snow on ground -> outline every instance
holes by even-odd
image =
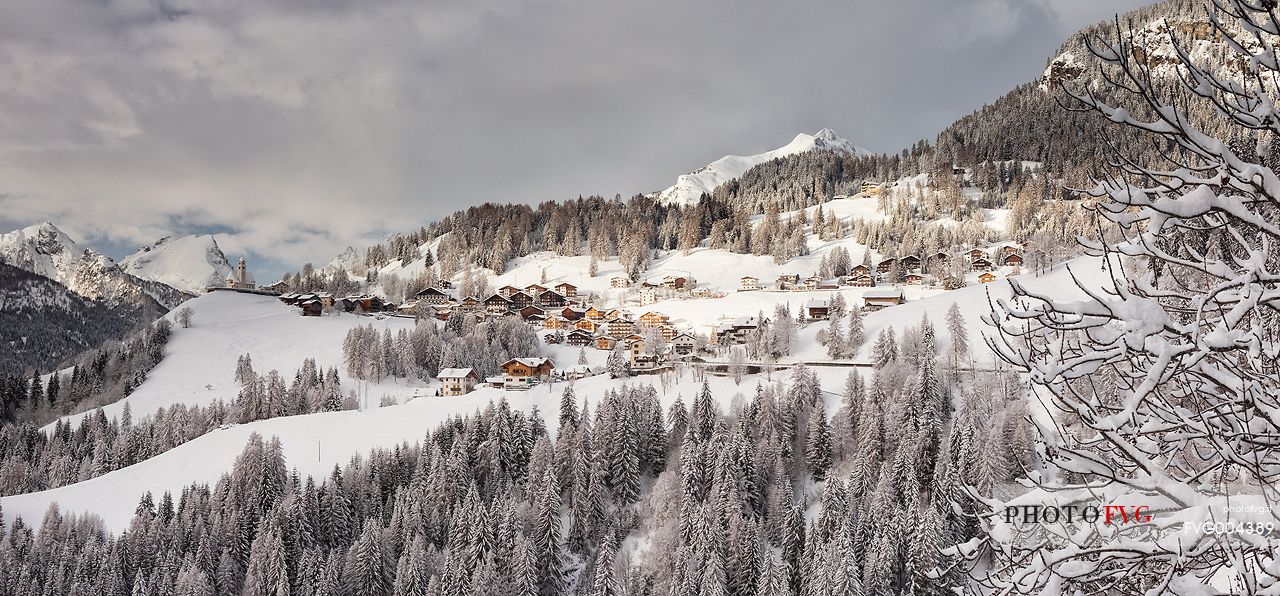
[[[493,400],[505,397],[514,409],[529,411],[536,407],[554,434],[560,396],[567,383],[534,386],[530,391],[509,391],[485,387],[463,397],[419,397],[405,404],[362,411],[331,412],[265,420],[214,431],[143,462],[83,482],[41,492],[0,498],[6,524],[21,516],[29,523],[38,523],[51,503],[58,503],[64,512],[91,512],[101,516],[111,531],[125,530],[140,498],[147,490],[157,497],[166,490],[175,494],[191,482],[212,483],[229,470],[252,432],[267,438],[278,436],[282,442],[287,465],[306,475],[325,476],[333,467],[376,448],[420,441],[435,425],[456,414],[464,415],[485,407]],[[579,402],[588,401],[595,412],[606,389],[629,384],[654,384],[665,409],[679,396],[690,405],[701,384],[688,372],[665,389],[657,375],[615,380],[603,375],[576,381],[574,386]],[[724,408],[753,394],[757,382],[770,382],[764,375],[750,375],[738,386],[730,378],[707,376],[714,396]],[[848,369],[815,369],[825,391],[841,392]],[[827,411],[834,411],[839,399],[836,394],[826,394]],[[790,372],[773,373],[772,381],[788,382]]]
[[[379,329],[411,329],[415,323],[412,318],[387,317],[380,319],[346,313],[320,317],[301,317],[299,309],[283,304],[275,297],[231,292],[211,292],[184,303],[193,310],[192,328],[185,329],[176,324],[164,359],[148,375],[146,381],[126,399],[103,407],[108,418],[120,415],[126,400],[135,419],[173,404],[202,405],[220,398],[228,402],[238,394],[239,387],[234,378],[238,356],[250,354],[255,371],[261,373],[276,369],[289,379],[306,358],[315,358],[318,366],[326,369],[337,365],[342,377],[346,377],[341,354],[342,342],[348,330],[356,326],[372,324]],[[399,394],[413,392],[408,386],[386,383],[369,389],[373,400],[383,393]],[[87,412],[63,417],[75,423]]]
[[[370,384],[368,404],[377,404],[382,395],[395,395],[406,404],[356,411],[324,413],[266,420],[215,431],[147,461],[81,483],[37,493],[3,498],[3,510],[8,521],[19,515],[34,523],[54,501],[67,511],[91,511],[102,515],[112,530],[123,530],[143,492],[178,491],[190,482],[212,482],[229,469],[251,432],[281,438],[288,463],[306,474],[319,475],[371,449],[420,440],[425,432],[447,417],[471,412],[505,396],[513,407],[528,410],[537,407],[546,421],[556,420],[562,383],[540,386],[524,393],[485,387],[459,398],[424,397],[433,393],[431,385],[390,381]],[[237,356],[249,352],[259,372],[275,368],[286,374],[300,366],[304,357],[315,357],[322,367],[340,366],[341,342],[348,328],[371,323],[378,328],[400,329],[413,325],[412,319],[366,317],[347,314],[307,319],[271,297],[217,291],[188,302],[195,312],[192,329],[176,328],[166,358],[128,400],[136,417],[174,403],[201,404],[216,398],[231,399],[237,390],[233,377]],[[908,303],[866,315],[864,346],[857,360],[865,360],[878,332],[889,325],[898,330],[917,324],[925,313],[936,325],[942,350],[951,343],[943,320],[953,302],[968,319],[969,342],[983,353],[981,314],[990,311],[988,299],[1009,296],[1006,280],[990,284],[975,285],[951,292],[908,286]],[[733,292],[721,299],[660,302],[642,310],[659,310],[691,325],[717,320],[724,315],[749,315],[761,310],[770,313],[779,301],[795,307],[812,296],[830,297],[832,292],[753,292]],[[629,383],[654,384],[666,407],[680,394],[688,404],[700,385],[687,370],[676,378],[652,376],[613,380],[600,375],[575,382],[578,398],[596,402],[607,389]],[[748,376],[739,387],[725,377],[709,377],[714,397],[725,407],[753,393],[756,382],[789,381],[791,371]],[[1042,276],[1021,275],[1020,280],[1030,288],[1068,299],[1079,294],[1063,267]],[[801,328],[794,355],[782,361],[827,361],[825,350],[814,338],[827,323],[817,322]],[[812,367],[827,393],[828,411],[834,413],[849,367]],[[1078,258],[1070,265],[1089,285],[1103,284],[1098,259]],[[576,365],[578,347],[548,346],[543,351],[561,367]],[[715,260],[727,254],[704,249],[688,255],[667,255],[687,266],[698,258]],[[587,349],[592,366],[602,364],[606,352]],[[840,289],[852,303],[865,289]],[[109,417],[119,415],[123,402],[105,407]],[[757,267],[777,267],[766,257]],[[746,255],[734,255],[742,259],[760,259]],[[572,260],[557,258],[558,265]]]

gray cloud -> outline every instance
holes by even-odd
[[[263,0],[254,2],[10,0],[0,11],[0,223],[18,225],[51,218],[82,239],[117,248],[141,244],[167,233],[218,230],[225,249],[292,264],[325,260],[343,249],[480,202],[562,199],[586,193],[629,194],[663,188],[678,174],[727,153],[752,153],[780,145],[797,132],[829,126],[867,148],[894,152],[1038,74],[1050,52],[1079,27],[1141,3],[1088,0],[951,0],[772,2],[658,0],[628,3],[534,0],[456,2],[408,0],[323,1]]]

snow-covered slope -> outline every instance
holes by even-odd
[[[695,171],[680,176],[674,185],[659,193],[658,197],[661,202],[675,204],[695,204],[703,193],[709,193],[720,185],[740,177],[748,170],[755,166],[772,160],[810,151],[827,150],[851,154],[868,154],[867,150],[856,146],[830,129],[825,128],[812,135],[800,133],[788,144],[776,149],[755,155],[745,156],[730,155],[719,159]]]
[[[19,515],[29,522],[38,522],[51,503],[57,503],[64,512],[91,512],[102,517],[110,531],[125,531],[141,495],[149,490],[158,497],[163,491],[177,492],[192,482],[214,483],[221,474],[229,470],[252,432],[280,438],[287,464],[305,474],[323,476],[336,465],[346,464],[354,455],[367,453],[372,449],[419,441],[438,424],[451,416],[468,414],[504,396],[514,409],[528,411],[537,408],[544,419],[553,421],[558,418],[558,405],[565,383],[538,386],[528,391],[509,391],[484,387],[462,397],[420,397],[401,405],[361,410],[324,413],[271,419],[214,431],[145,461],[89,480],[42,492],[4,497],[0,502],[8,525]],[[595,412],[606,390],[628,384],[654,384],[665,409],[680,395],[688,405],[701,384],[690,373],[664,386],[656,376],[633,379],[609,379],[605,374],[574,382],[578,399],[587,401]],[[736,385],[727,377],[709,377],[713,393],[726,406],[738,395],[751,395],[757,382],[768,382],[764,375],[756,375]],[[847,371],[843,369],[818,370],[823,387],[829,391],[839,391]],[[833,394],[826,396],[828,410],[834,410],[838,398]],[[775,381],[786,381],[791,375],[783,373],[772,376]]]
[[[432,388],[388,381],[381,384],[343,383],[370,395],[367,409],[271,419],[214,431],[143,462],[83,482],[42,492],[6,497],[1,501],[7,523],[20,516],[29,521],[37,519],[55,502],[66,512],[92,512],[102,516],[111,531],[125,530],[141,493],[176,492],[191,482],[213,482],[230,467],[251,433],[280,437],[288,464],[306,474],[320,475],[370,449],[417,441],[433,426],[454,415],[469,413],[499,398],[506,398],[514,409],[538,409],[544,419],[556,420],[562,383],[519,392],[483,387],[463,397],[429,397]],[[136,418],[171,402],[200,403],[233,395],[235,358],[241,353],[251,353],[256,370],[293,370],[305,356],[315,356],[322,367],[337,365],[342,337],[351,326],[372,323],[378,327],[398,328],[412,324],[412,320],[348,315],[304,318],[269,297],[214,292],[192,301],[195,325],[190,329],[176,328],[166,358],[128,400]],[[988,353],[980,338],[985,330],[976,316],[989,310],[988,299],[1008,297],[1008,285],[1002,282],[926,296],[867,316],[865,354],[877,333],[890,325],[901,335],[904,326],[917,324],[925,314],[935,323],[942,350],[951,343],[943,320],[954,302],[968,318],[969,341],[981,355]],[[629,383],[655,384],[665,408],[680,395],[687,404],[701,383],[687,370],[680,377],[616,379],[598,375],[575,382],[575,393],[595,408],[607,390]],[[745,292],[735,299],[701,301],[721,314],[743,315],[770,309],[773,302],[793,302],[805,293]],[[713,394],[726,409],[742,395],[751,395],[757,383],[789,382],[790,370],[749,376],[738,386],[728,377],[708,376]],[[1079,294],[1064,267],[1041,277],[1022,276],[1022,281],[1031,288],[1071,298]],[[829,410],[834,411],[847,374],[856,369],[844,366],[814,366]],[[783,360],[827,361],[825,351],[814,339],[824,322],[801,327],[795,355]],[[1088,284],[1103,283],[1097,259],[1081,258],[1070,263],[1075,273]],[[572,365],[578,349],[547,345],[548,355],[561,366]],[[674,315],[698,319],[701,305],[656,304]],[[394,396],[402,405],[376,407],[382,396]],[[107,408],[108,417],[120,415],[122,402]],[[605,353],[588,349],[596,365]],[[860,291],[848,289],[850,299]]]
[[[182,237],[166,237],[122,259],[120,265],[125,272],[140,278],[160,282],[192,295],[202,293],[208,287],[222,284],[232,267],[212,235],[194,235]]]

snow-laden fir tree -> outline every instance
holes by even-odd
[[[1192,521],[1280,522],[1280,367],[1280,246],[1280,158],[1280,109],[1276,108],[1280,19],[1274,1],[1215,0],[1209,14],[1210,36],[1226,41],[1224,56],[1201,56],[1193,50],[1198,43],[1174,29],[1165,62],[1175,70],[1174,80],[1155,73],[1156,61],[1141,59],[1134,29],[1086,40],[1101,66],[1095,83],[1112,95],[1107,101],[1088,82],[1068,89],[1080,107],[1117,124],[1118,131],[1163,150],[1164,160],[1135,159],[1129,145],[1115,145],[1112,170],[1085,194],[1102,225],[1100,238],[1084,240],[1085,248],[1110,280],[1100,288],[1077,281],[1086,297],[1075,301],[1034,291],[1011,279],[1015,298],[1001,302],[989,321],[997,331],[988,341],[1000,356],[1029,373],[1034,391],[1056,419],[1038,427],[1050,458],[1046,469],[1033,477],[1039,486],[1017,503],[1143,504],[1151,507],[1152,522],[1126,525],[1080,522],[1069,526],[1004,523],[1002,501],[986,500],[985,537],[958,549],[972,562],[975,579],[998,590],[1133,594],[1270,593],[1280,584],[1275,538],[1252,532],[1210,532]],[[1204,131],[1211,127],[1222,131],[1218,139]],[[1261,505],[1243,513],[1242,504]]]

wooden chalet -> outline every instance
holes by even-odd
[[[485,306],[480,300],[473,296],[467,296],[460,301],[459,308],[466,312],[473,312],[482,310]]]
[[[692,279],[684,276],[665,276],[661,283],[662,287],[675,290],[683,290],[693,286]]]
[[[521,291],[521,289],[510,285],[507,285],[502,287],[497,290],[497,294],[506,298],[510,298],[510,296],[516,293]]]
[[[433,287],[429,287],[417,293],[415,297],[418,301],[430,304],[443,304],[452,298],[447,293],[440,289]]]
[[[869,273],[864,273],[855,276],[851,276],[848,281],[849,285],[856,287],[874,287],[875,285],[874,279]]]
[[[870,275],[871,271],[871,268],[864,264],[860,264],[853,267],[850,272],[850,276],[854,277],[859,276],[866,275]]]
[[[493,314],[503,314],[511,310],[512,306],[512,302],[506,297],[499,294],[495,294],[484,300],[484,308],[486,312]]]
[[[575,329],[566,334],[565,339],[565,344],[572,346],[585,346],[592,345],[594,341],[594,337],[593,334],[587,331]]]
[[[639,316],[637,324],[642,328],[647,328],[658,327],[667,324],[669,321],[669,317],[661,313],[650,311]]]
[[[887,288],[868,291],[863,294],[864,306],[864,310],[871,311],[879,310],[887,307],[901,304],[905,302],[905,298],[900,288]]]
[[[302,316],[321,316],[324,309],[322,302],[317,298],[312,298],[298,303],[299,308],[300,306]]]
[[[913,285],[918,285],[923,283],[924,278],[921,274],[915,273],[910,273],[903,276],[903,283]]]
[[[989,272],[983,272],[978,277],[978,281],[981,283],[990,283],[996,281],[997,277],[993,273]]]
[[[548,288],[545,287],[538,284],[531,284],[525,287],[523,291],[530,296],[535,297],[542,292],[546,291]]]
[[[979,258],[971,260],[971,271],[989,271],[992,267],[992,263],[985,258]]]
[[[901,268],[905,271],[913,271],[921,269],[921,259],[918,257],[911,254],[900,259]]]
[[[987,259],[987,253],[983,250],[978,248],[974,248],[969,251],[967,255],[970,260],[979,259]]]
[[[573,327],[574,329],[583,330],[593,334],[599,332],[602,326],[596,321],[589,319],[580,319],[574,323]]]
[[[546,320],[546,311],[538,306],[531,305],[521,308],[518,312],[522,319],[528,322],[542,322]]]
[[[828,319],[830,312],[830,303],[826,300],[822,300],[816,299],[805,302],[805,309],[807,318],[811,320],[824,320]]]
[[[887,258],[882,260],[876,265],[876,269],[878,273],[886,273],[890,272],[894,265],[896,261],[894,258]]]
[[[539,306],[547,309],[564,307],[567,303],[566,297],[553,290],[544,290],[536,295],[536,299],[535,303]]]
[[[571,322],[558,315],[547,316],[543,323],[544,329],[551,330],[563,330],[572,329],[573,327]]]
[[[585,317],[586,310],[579,308],[568,306],[560,311],[560,316],[570,321],[575,321]]]
[[[632,334],[635,329],[635,323],[631,320],[619,318],[605,323],[606,334],[616,337],[621,337]]]
[[[713,337],[718,345],[742,344],[746,343],[748,334],[758,328],[758,323],[755,317],[741,317],[735,320],[721,323],[717,328]]]
[[[533,297],[526,293],[522,292],[516,292],[509,297],[512,310],[518,310],[530,305],[534,305],[534,301]]]
[[[777,278],[778,288],[781,289],[789,289],[800,284],[800,274],[782,274]]]
[[[1021,266],[1024,262],[1023,258],[1020,254],[1014,253],[1005,255],[1003,262],[1007,266]]]
[[[527,389],[540,382],[550,379],[554,370],[554,365],[552,361],[546,358],[514,358],[500,365],[503,372],[503,388],[521,390]]]
[[[605,312],[594,306],[591,306],[584,311],[583,315],[586,319],[593,320],[603,320],[605,317]]]
[[[571,283],[563,282],[556,285],[553,289],[559,294],[567,298],[572,298],[577,296],[577,287]]]

